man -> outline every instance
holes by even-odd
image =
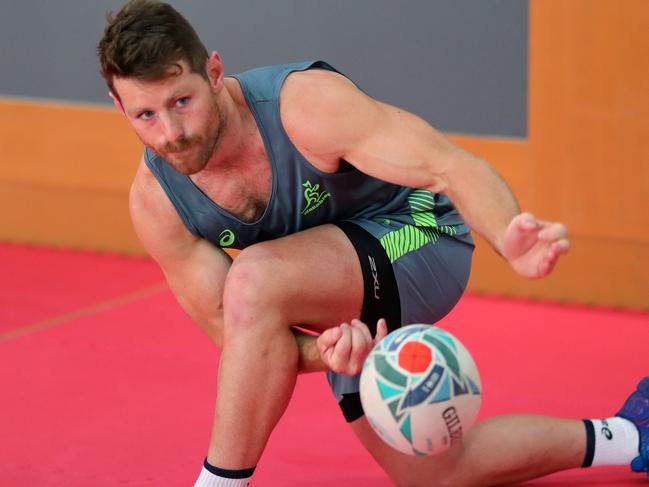
[[[217,52],[208,53],[187,21],[168,5],[150,0],[133,0],[111,18],[99,46],[102,70],[114,100],[146,147],[129,196],[132,219],[142,243],[161,267],[180,304],[222,350],[215,420],[209,451],[196,486],[247,486],[271,432],[288,404],[299,371],[326,370],[345,417],[363,444],[397,485],[483,485],[516,481],[583,464],[633,463],[636,470],[647,469],[646,426],[635,427],[649,415],[649,381],[642,382],[619,417],[606,420],[616,443],[610,452],[599,445],[599,423],[526,416],[505,416],[481,422],[450,452],[435,457],[413,458],[390,449],[369,428],[358,399],[357,374],[371,346],[391,328],[411,322],[436,322],[456,304],[467,282],[473,246],[468,227],[485,237],[523,278],[545,277],[569,246],[564,226],[521,213],[511,192],[490,165],[455,146],[418,117],[369,98],[326,62],[267,67],[226,78]],[[222,248],[244,249],[233,263]],[[322,334],[317,339],[296,329],[296,325]],[[375,338],[365,324],[376,325]]]

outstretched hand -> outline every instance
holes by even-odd
[[[566,227],[559,223],[549,222],[538,220],[530,213],[522,213],[514,217],[506,229],[503,244],[503,255],[517,273],[524,277],[531,279],[541,278],[551,273],[560,256],[568,252],[570,245],[567,235]]]
[[[375,344],[387,335],[387,324],[385,319],[380,319],[377,324],[377,333],[373,339],[367,325],[358,319],[353,319],[350,324],[346,323],[327,329],[317,338],[317,346],[323,361],[334,372],[351,375],[355,375],[361,372],[365,359]]]

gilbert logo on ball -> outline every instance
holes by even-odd
[[[462,343],[449,333],[437,327],[423,324],[413,324],[401,328],[391,333],[378,343],[366,359],[361,376],[360,391],[361,401],[368,421],[379,436],[396,450],[413,455],[433,455],[445,451],[465,433],[474,423],[481,404],[481,383],[477,368],[471,356]]]

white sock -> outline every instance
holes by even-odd
[[[589,445],[588,449],[594,447],[591,466],[618,465],[629,465],[633,459],[639,455],[639,433],[635,425],[630,421],[624,418],[618,417],[615,417],[606,419],[590,421],[594,430],[587,436],[593,435],[594,445]]]
[[[204,465],[196,482],[193,487],[247,487],[254,471],[254,468],[241,470],[227,470],[218,468],[211,465],[205,460]],[[231,478],[232,475],[237,478]]]

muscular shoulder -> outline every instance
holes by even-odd
[[[142,243],[148,252],[157,260],[164,259],[168,255],[180,251],[182,247],[188,245],[197,240],[187,229],[162,188],[142,159],[140,163],[129,193],[129,208],[134,227]]]
[[[147,220],[162,220],[166,223],[172,225],[177,220],[181,223],[174,209],[157,180],[146,165],[142,157],[130,189],[129,198],[129,205],[130,211],[135,223],[139,225],[147,224]]]
[[[353,83],[346,77],[336,72],[325,69],[313,68],[303,71],[297,71],[290,74],[282,87],[281,99],[290,103],[297,102],[317,102],[321,99],[344,95],[350,90],[356,91],[357,89]]]
[[[323,161],[337,162],[367,127],[376,109],[376,102],[363,93],[348,79],[337,73],[322,69],[313,69],[293,73],[287,78],[280,95],[281,118],[288,135],[297,147],[309,155]]]

